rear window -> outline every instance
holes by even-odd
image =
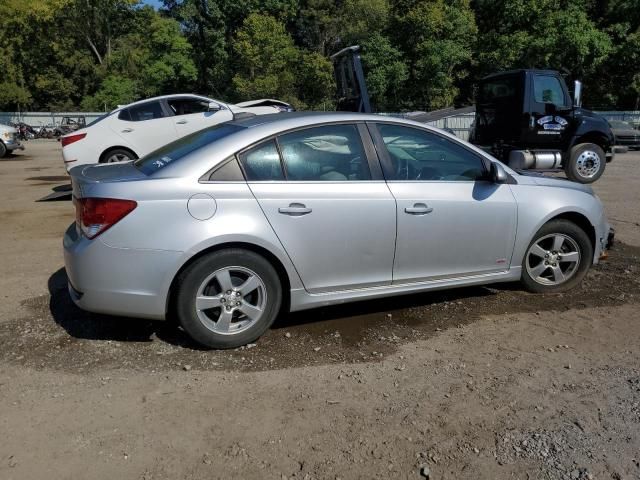
[[[157,171],[199,149],[225,137],[241,130],[246,127],[229,124],[221,124],[197,132],[170,143],[151,153],[135,161],[134,165],[146,175],[150,175]]]
[[[514,100],[517,95],[518,83],[518,78],[514,76],[505,77],[489,80],[481,84],[479,94],[479,103],[489,103],[509,101]]]

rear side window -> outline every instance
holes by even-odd
[[[270,140],[239,154],[240,161],[244,169],[247,181],[280,181],[284,179],[279,153],[274,140]]]
[[[158,102],[150,102],[143,104],[130,107],[120,112],[119,119],[134,122],[151,120],[165,117],[161,104]]]
[[[479,94],[479,103],[489,103],[511,101],[515,99],[517,94],[518,80],[515,76],[510,76],[486,81],[481,84]]]
[[[184,137],[169,144],[135,161],[134,165],[145,174],[150,175],[159,170],[197,150],[245,128],[237,125],[225,124],[219,124]]]
[[[357,127],[351,124],[342,124],[315,127],[289,133],[278,137],[280,147],[288,180],[309,181],[353,181],[370,180],[371,176],[368,163]]]

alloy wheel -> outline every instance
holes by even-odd
[[[600,157],[597,152],[590,150],[584,150],[578,157],[576,161],[576,170],[580,176],[587,179],[592,178],[597,174],[600,169],[601,161]]]
[[[573,238],[563,234],[551,234],[542,237],[533,243],[527,252],[526,259],[526,268],[528,273],[533,280],[539,284],[556,286],[564,283],[574,276],[578,269],[581,259],[579,246]]]
[[[201,284],[197,292],[195,306],[199,319],[204,326],[213,332],[224,335],[232,335],[237,334],[248,329],[260,320],[264,314],[267,303],[267,292],[264,282],[256,273],[244,267],[236,266],[232,266],[219,269],[207,277]]]

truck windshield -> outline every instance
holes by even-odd
[[[168,144],[135,161],[134,165],[146,175],[150,175],[157,171],[197,150],[218,140],[245,128],[237,125],[227,124],[220,124],[218,125],[204,129]]]

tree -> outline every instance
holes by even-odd
[[[402,101],[399,106],[412,109],[427,109],[440,108],[451,105],[459,92],[458,83],[467,77],[477,31],[473,11],[469,8],[469,0],[399,0],[392,4],[392,21],[391,26],[392,38],[407,58],[408,80],[402,91]]]
[[[286,32],[283,24],[271,16],[256,14],[251,14],[246,19],[234,38],[232,45],[236,60],[236,73],[233,78],[233,85],[238,97],[246,99],[265,97],[275,97],[295,103],[299,100],[296,94],[296,77],[297,65],[300,55],[291,38]]]

